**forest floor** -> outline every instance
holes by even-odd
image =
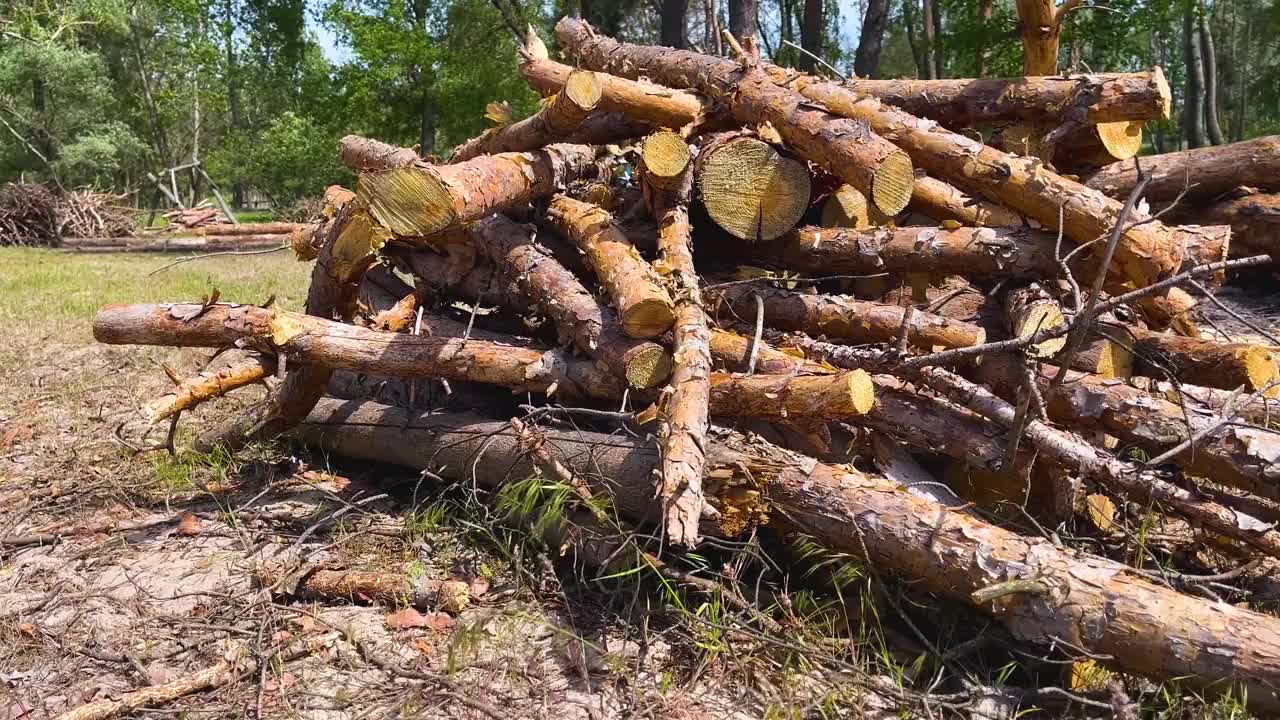
[[[273,648],[314,639],[317,651],[294,661],[269,660],[229,684],[124,717],[240,718],[497,717],[617,718],[966,717],[1003,716],[1018,707],[998,694],[958,712],[903,707],[903,683],[956,661],[928,661],[930,650],[961,658],[974,687],[992,687],[1008,679],[1025,685],[1087,687],[1089,679],[1055,673],[1031,679],[1018,663],[991,663],[968,645],[987,620],[966,611],[911,602],[906,609],[929,629],[927,640],[909,623],[879,622],[903,601],[873,590],[848,558],[815,556],[811,565],[829,576],[850,573],[849,595],[818,594],[800,573],[773,584],[775,614],[787,630],[782,640],[739,627],[716,601],[631,572],[615,577],[580,567],[515,530],[476,496],[425,488],[420,476],[401,470],[335,461],[282,443],[253,448],[233,458],[184,451],[193,436],[263,398],[263,388],[247,388],[184,417],[176,435],[178,452],[139,451],[116,433],[169,384],[161,365],[186,378],[206,365],[210,351],[101,346],[91,339],[92,312],[102,303],[195,300],[217,288],[223,299],[300,309],[310,269],[286,254],[205,259],[149,274],[174,258],[0,248],[0,518],[0,720],[43,719],[92,701],[179,679],[227,659],[268,660]],[[467,582],[472,604],[460,613],[417,612],[360,603],[302,601],[260,581],[264,567],[372,570]],[[1167,687],[1146,684],[1145,697],[1158,698],[1162,717],[1243,717],[1237,702],[1206,706]],[[163,441],[167,424],[146,441]],[[1062,714],[1087,712],[1068,703]]]

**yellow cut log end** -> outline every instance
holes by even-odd
[[[639,347],[626,358],[625,365],[626,379],[632,386],[643,389],[653,388],[665,382],[671,374],[673,367],[673,360],[671,354],[664,348],[656,344],[646,344]]]
[[[830,228],[840,227],[862,229],[886,225],[892,222],[892,217],[881,212],[878,207],[868,202],[864,194],[852,186],[844,184],[824,202],[820,222],[823,227]]]
[[[356,195],[376,220],[393,234],[402,237],[417,237],[431,235],[455,224],[457,215],[452,196],[447,187],[429,170],[416,167],[403,167],[361,174]]]
[[[807,208],[810,195],[810,179],[807,167],[803,163],[780,154],[773,146],[755,138],[741,137],[714,148],[700,166],[698,180],[704,204],[711,218],[734,237],[747,241],[772,240],[793,228]]]
[[[895,215],[905,209],[911,198],[915,181],[913,165],[907,152],[898,151],[887,156],[877,167],[872,182],[872,201],[879,210],[887,215]]]
[[[1039,331],[1065,325],[1065,319],[1063,314],[1055,304],[1046,302],[1033,305],[1022,312],[1013,324],[1013,332],[1016,337],[1026,337]],[[1066,337],[1050,338],[1034,345],[1028,351],[1031,356],[1039,358],[1049,358],[1061,351],[1065,345]]]
[[[644,141],[641,150],[641,154],[646,171],[654,182],[663,187],[667,187],[684,173],[691,160],[691,155],[687,142],[678,134],[672,131],[662,130],[649,135]]]
[[[597,74],[588,70],[576,69],[569,74],[561,93],[569,99],[580,108],[593,109],[600,102],[602,94],[602,84]]]
[[[1251,345],[1237,353],[1240,363],[1244,367],[1250,390],[1257,390],[1267,386],[1277,378],[1277,368],[1276,359],[1272,352],[1265,347],[1256,345]]]
[[[1117,161],[1130,159],[1137,155],[1141,148],[1143,137],[1143,123],[1139,121],[1121,121],[1097,124],[1094,128],[1100,143],[1107,153]]]
[[[640,300],[631,304],[621,310],[621,323],[625,334],[633,338],[651,338],[661,335],[671,328],[675,321],[674,311],[670,303],[658,298]]]

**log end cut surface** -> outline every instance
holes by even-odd
[[[1094,126],[1099,140],[1110,156],[1118,160],[1126,160],[1136,156],[1141,148],[1143,137],[1143,123],[1139,121],[1121,121],[1117,122],[1101,123]]]
[[[664,187],[673,182],[683,174],[691,159],[689,148],[683,137],[676,133],[668,131],[659,131],[647,137],[642,146],[641,153],[646,170],[652,178]]]
[[[872,184],[872,203],[886,215],[895,215],[905,209],[911,198],[915,179],[913,165],[907,153],[900,151],[886,156],[876,169]]]
[[[671,303],[660,298],[641,299],[629,305],[620,312],[623,330],[631,338],[653,338],[661,335],[671,328],[675,321],[675,316]]]
[[[858,229],[866,229],[888,224],[893,218],[880,211],[878,207],[868,202],[864,194],[852,186],[844,184],[824,202],[821,217],[821,225],[826,228],[844,227]]]
[[[652,343],[643,343],[628,352],[624,360],[626,379],[632,386],[643,389],[656,387],[666,381],[672,371],[673,363],[671,354],[662,346]]]
[[[768,143],[750,137],[740,137],[712,149],[698,169],[698,183],[707,212],[717,224],[737,238],[750,241],[771,240],[793,228],[806,209],[810,195],[810,177],[805,164],[782,155]]]
[[[600,101],[602,94],[602,84],[599,78],[595,73],[585,70],[575,70],[568,75],[562,93],[579,108],[594,109]]]
[[[457,216],[449,190],[433,173],[414,166],[388,169],[363,174],[359,180],[358,197],[367,204],[370,213],[384,226],[398,236],[407,237],[429,236],[454,224]]]

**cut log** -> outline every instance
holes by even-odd
[[[89,238],[65,238],[59,243],[58,248],[82,252],[210,252],[267,250],[284,247],[290,243],[290,234],[239,234],[234,235],[176,236],[148,236]]]
[[[654,124],[617,112],[595,112],[582,121],[575,130],[564,138],[564,143],[587,145],[628,145],[652,133],[655,129]]]
[[[618,313],[623,330],[628,336],[636,338],[654,338],[668,331],[674,322],[673,302],[652,267],[640,256],[621,229],[607,212],[596,206],[581,202],[562,194],[552,199],[547,211],[547,219],[561,235],[569,239],[582,250]]]
[[[1237,143],[1200,148],[1140,158],[1143,171],[1152,176],[1144,195],[1153,202],[1171,201],[1186,189],[1189,198],[1208,198],[1229,192],[1242,185],[1273,190],[1280,189],[1280,136],[1269,136]],[[1114,198],[1126,198],[1137,182],[1137,172],[1132,163],[1122,163],[1100,169],[1085,179],[1085,184]]]
[[[1133,351],[1137,360],[1135,373],[1159,379],[1172,379],[1191,384],[1230,390],[1243,386],[1250,392],[1269,386],[1277,379],[1276,357],[1267,347],[1246,343],[1236,343],[1186,337],[1128,327],[1123,331],[1133,338]]]
[[[661,346],[653,342],[631,339],[622,332],[613,313],[602,306],[574,275],[535,242],[532,227],[518,224],[499,214],[472,225],[470,231],[490,260],[530,304],[554,323],[559,332],[561,342],[571,342],[583,352],[602,363],[616,375],[637,388],[655,387],[666,380],[672,369],[671,355]]]
[[[715,374],[711,384],[712,405],[717,416],[741,416],[808,423],[850,418],[868,413],[875,403],[875,390],[870,376],[865,371],[855,370],[834,374],[812,375],[737,375]]]
[[[193,229],[172,233],[176,236],[184,236],[188,235],[201,236],[265,235],[288,234],[309,226],[307,223],[273,222],[265,222],[261,223],[249,223],[231,224],[227,223],[203,225]]]
[[[1066,319],[1057,301],[1052,297],[1039,284],[1033,283],[1028,286],[1011,290],[1005,297],[1005,314],[1010,336],[1016,338],[1029,336],[1043,330],[1066,325]],[[1066,343],[1065,336],[1046,340],[1028,347],[1025,351],[1029,357],[1042,359],[1051,357],[1063,349]]]
[[[688,206],[692,185],[688,146],[680,136],[665,132],[649,137],[642,150],[644,191],[658,220],[659,268],[675,298],[673,334],[674,367],[669,386],[658,400],[659,418],[658,434],[662,458],[658,495],[663,498],[665,527],[668,539],[691,547],[698,542],[698,524],[705,505],[702,486],[709,421],[711,367],[709,325],[702,301],[694,258]]]
[[[602,95],[602,86],[599,77],[590,71],[576,70],[569,73],[561,90],[543,101],[541,107],[531,116],[520,121],[494,128],[458,146],[449,159],[450,163],[464,162],[480,156],[502,153],[531,151],[565,139],[589,116],[599,103]]]
[[[441,589],[454,590],[447,584],[456,582],[466,592],[466,584],[457,581],[441,580],[420,575],[414,576],[406,572],[380,572],[318,567],[306,571],[298,578],[291,578],[287,566],[265,565],[255,570],[255,579],[262,588],[275,588],[279,592],[298,598],[328,602],[342,601],[381,604],[393,608],[407,606],[425,610],[438,608],[442,603]]]
[[[1127,571],[1121,563],[1055,548],[1049,541],[1021,536],[898,490],[894,483],[850,469],[815,463],[778,450],[732,438],[708,448],[707,497],[720,514],[712,531],[725,533],[764,521],[805,532],[832,548],[861,557],[865,551],[882,570],[899,574],[915,588],[979,607],[995,616],[1017,639],[1045,644],[1066,640],[1090,653],[1107,653],[1118,668],[1159,678],[1178,678],[1198,688],[1233,683],[1246,690],[1249,706],[1259,712],[1280,708],[1280,661],[1259,649],[1280,645],[1280,620],[1232,605],[1207,601],[1158,586]],[[535,470],[508,424],[477,422],[461,416],[419,415],[384,406],[325,401],[294,434],[303,441],[349,457],[389,462],[442,473],[447,478],[494,488],[509,478],[529,477]],[[611,494],[621,515],[638,521],[658,519],[661,510],[648,488],[648,475],[656,460],[655,451],[639,441],[584,432],[546,430],[546,448],[598,493]],[[1004,593],[992,602],[975,599],[974,593],[1013,579],[1035,581],[1031,591]],[[1186,647],[1218,647],[1215,653],[1186,653]]]
[[[178,384],[172,392],[149,404],[146,410],[148,421],[153,424],[161,420],[170,418],[181,412],[188,411],[209,400],[226,394],[236,389],[262,381],[276,372],[276,364],[273,358],[255,355],[212,372],[203,372]]]
[[[1061,173],[1079,175],[1135,157],[1141,149],[1143,137],[1143,121],[1117,121],[1083,126],[1066,134],[1054,147],[1051,161]]]
[[[398,237],[425,237],[462,225],[551,194],[572,180],[594,176],[600,171],[596,149],[590,146],[558,144],[530,153],[502,153],[452,165],[435,166],[409,157],[412,153],[354,136],[343,138],[343,158],[350,168],[362,170],[356,194],[378,222]],[[362,148],[356,162],[353,147]],[[374,165],[372,161],[386,159],[383,165]]]
[[[641,80],[631,80],[613,75],[600,75],[601,97],[598,107],[602,110],[618,113],[663,128],[678,130],[701,123],[709,113],[709,104],[701,95],[685,90],[678,90]],[[569,66],[550,60],[543,42],[533,34],[528,36],[519,69],[530,86],[545,96],[560,92],[574,69]]]
[[[884,214],[876,207],[868,202],[865,195],[852,186],[843,184],[823,202],[820,223],[825,228],[842,228],[865,229],[888,225],[893,222],[893,218]]]
[[[621,398],[621,383],[589,362],[572,360],[559,351],[500,344],[482,340],[386,333],[312,316],[250,306],[217,304],[202,312],[200,305],[113,305],[100,308],[94,324],[95,339],[108,344],[135,344],[201,347],[224,347],[240,342],[272,354],[283,354],[306,370],[324,371],[326,384],[331,370],[342,369],[398,378],[441,378],[499,385],[521,392],[553,392],[557,387],[584,396],[595,394]]]
[[[1064,383],[1054,386],[1051,381],[1057,370],[1043,369],[1037,376],[1037,384],[1045,401],[1049,419],[1079,431],[1100,431],[1116,437],[1123,443],[1139,447],[1155,455],[1170,449],[1187,439],[1187,433],[1208,429],[1217,419],[1213,414],[1199,411],[1192,406],[1184,408],[1121,382],[1070,371]],[[1202,438],[1176,457],[1184,472],[1247,491],[1261,497],[1280,501],[1280,437],[1265,429],[1230,426]],[[1018,358],[1006,355],[984,357],[977,374],[981,381],[1010,402],[1016,402],[1021,375]]]
[[[412,149],[399,147],[376,140],[351,134],[343,137],[340,142],[340,158],[343,164],[353,171],[359,173],[411,166],[423,159]]]
[[[752,351],[753,338],[724,330],[712,329],[710,340],[710,350],[714,365],[718,369],[733,373],[744,373],[749,370]],[[834,369],[805,359],[801,354],[788,354],[761,341],[755,351],[755,371],[766,375],[803,374],[822,374],[835,372]]]
[[[1245,189],[1239,189],[1226,198],[1201,205],[1178,204],[1170,213],[1177,220],[1218,223],[1231,226],[1232,243],[1229,254],[1242,257],[1263,252],[1280,258],[1280,193],[1266,193]]]
[[[1194,385],[1153,380],[1143,384],[1138,383],[1148,378],[1134,378],[1135,385],[1146,388],[1159,397],[1179,405],[1188,404],[1195,404],[1211,412],[1219,412],[1227,406],[1233,396],[1231,391]],[[1280,401],[1265,395],[1247,403],[1248,398],[1242,395],[1235,397],[1234,404],[1241,419],[1268,427],[1280,420]]]
[[[781,154],[771,145],[742,130],[713,135],[704,142],[698,156],[696,176],[703,203],[711,219],[736,238],[749,241],[771,240],[792,229],[808,207],[810,195],[810,175],[805,164]]]
[[[776,84],[759,68],[742,66],[733,61],[667,48],[625,45],[594,33],[584,20],[564,18],[556,25],[556,33],[562,47],[590,69],[630,78],[644,76],[679,87],[692,88],[725,103],[736,121],[752,128],[769,122],[790,150],[835,174],[867,195],[883,213],[894,215],[905,207],[911,195],[913,172],[910,158],[891,143],[873,133],[864,124],[846,121],[804,100],[799,94]]]
[[[1142,301],[1134,304],[1150,328],[1158,330],[1170,329],[1182,336],[1194,338],[1200,337],[1199,328],[1191,312],[1197,304],[1197,300],[1181,288],[1175,286],[1160,294],[1146,298]],[[1114,292],[1125,291],[1126,287],[1109,286],[1108,289]]]
[[[1005,227],[1021,227],[1026,224],[1021,216],[1000,205],[967,195],[952,185],[928,176],[916,177],[909,209],[938,221],[954,220],[966,226]]]
[[[916,116],[932,119],[949,128],[957,130],[978,125],[1018,122],[1052,128],[1067,119],[1086,124],[1169,119],[1172,106],[1171,92],[1162,70],[1156,67],[1149,71],[1130,73],[1112,73],[1036,76],[1004,78],[917,80],[913,79],[885,80],[854,78],[845,83],[851,91],[874,97]]]
[[[365,319],[370,328],[390,332],[404,332],[412,330],[420,304],[417,292],[385,266],[375,265],[366,274],[360,285],[358,293],[358,311]]]
[[[708,296],[721,304],[719,312],[730,320],[755,318],[756,309],[754,296],[758,295],[763,301],[765,324],[778,329],[861,342],[889,342],[895,339],[903,323],[904,308],[839,296],[812,295],[759,285],[736,285],[709,292]],[[987,334],[981,327],[925,312],[914,312],[906,335],[911,345],[927,352],[937,347],[954,348],[982,344]]]

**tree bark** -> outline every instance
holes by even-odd
[[[880,74],[880,65],[884,34],[889,14],[889,0],[868,0],[861,30],[859,43],[855,56],[854,73],[861,78],[877,78]]]
[[[683,50],[687,45],[685,38],[685,20],[687,12],[688,0],[661,0],[660,23],[660,43],[666,46]]]
[[[1059,44],[1060,22],[1053,0],[1017,0],[1016,4],[1023,44],[1023,74],[1030,76],[1051,76],[1057,74]]]
[[[1270,616],[1177,593],[1129,573],[1119,563],[1055,548],[1050,542],[1005,531],[966,514],[899,491],[892,482],[852,470],[814,463],[758,444],[747,445],[735,438],[710,446],[709,459],[708,500],[720,510],[720,532],[763,520],[809,533],[831,548],[861,556],[865,551],[876,566],[900,574],[920,591],[933,592],[989,611],[1018,639],[1045,644],[1064,639],[1089,652],[1111,654],[1117,667],[1159,678],[1179,677],[1197,687],[1229,681],[1246,688],[1249,706],[1259,712],[1280,707],[1274,688],[1280,681],[1280,659],[1268,649],[1280,645],[1280,623]],[[458,416],[424,416],[370,403],[354,404],[325,401],[294,434],[305,441],[345,455],[440,471],[448,478],[495,487],[507,478],[526,476],[534,470],[507,423],[481,423]],[[648,491],[647,475],[656,460],[653,450],[635,441],[588,433],[547,430],[547,448],[600,493],[613,493],[620,513],[634,520],[656,520],[661,510]],[[991,602],[975,601],[973,593],[1012,578],[1036,579],[1045,591],[1007,594]],[[1185,647],[1219,647],[1215,653],[1186,653]],[[734,488],[751,489],[748,502],[735,498]]]
[[[1142,157],[1143,171],[1152,176],[1144,195],[1152,202],[1171,201],[1186,189],[1188,200],[1210,198],[1229,192],[1240,186],[1280,190],[1280,134],[1227,145]],[[1084,179],[1085,184],[1114,198],[1126,198],[1138,180],[1136,169],[1129,162],[1103,168]]]
[[[812,295],[758,285],[739,285],[718,289],[708,295],[719,304],[718,311],[734,318],[754,318],[756,311],[754,296],[758,294],[763,303],[765,324],[781,330],[800,331],[813,336],[825,336],[861,342],[890,342],[895,339],[903,322],[904,308],[857,300],[846,296]],[[907,334],[909,344],[927,352],[935,347],[956,348],[980,344],[985,341],[985,332],[981,327],[924,312],[914,312]]]
[[[567,77],[563,88],[544,102],[537,112],[526,119],[492,129],[458,146],[449,159],[450,163],[464,162],[482,155],[491,155],[499,153],[532,151],[566,138],[591,114],[601,99],[602,85],[597,75],[589,71],[572,71]]]
[[[934,79],[942,79],[946,78],[946,56],[944,50],[944,41],[943,18],[941,0],[930,0],[932,18],[933,22],[933,47]]]
[[[999,205],[968,195],[952,185],[928,176],[920,176],[915,179],[912,197],[907,209],[939,221],[953,220],[965,225],[977,227],[1019,227],[1025,225],[1022,216]]]
[[[1246,343],[1224,342],[1153,332],[1130,326],[1123,331],[1132,337],[1134,354],[1138,361],[1135,373],[1159,379],[1169,378],[1195,385],[1232,390],[1244,385],[1247,393],[1266,387],[1277,378],[1276,358],[1265,346]]]
[[[411,151],[384,146],[383,156],[390,158],[385,166],[373,166],[364,162],[354,163],[353,144],[379,144],[348,135],[343,141],[342,160],[361,172],[357,195],[368,206],[370,214],[395,235],[402,237],[426,237],[550,195],[573,180],[594,176],[600,169],[597,160],[598,151],[591,146],[557,144],[535,152],[491,155],[452,165],[433,165],[421,160],[410,160]]]
[[[712,329],[710,339],[710,351],[714,367],[720,370],[733,373],[746,373],[750,368],[750,358],[754,339],[729,331]],[[803,357],[783,352],[761,341],[756,349],[755,372],[766,375],[820,374],[835,372],[832,368],[807,360]]]
[[[752,126],[768,122],[776,129],[786,145],[803,158],[820,165],[867,195],[885,214],[897,214],[909,201],[913,174],[909,158],[893,144],[871,133],[864,124],[839,118],[805,101],[801,96],[772,82],[760,68],[744,68],[736,62],[684,51],[621,44],[606,37],[594,36],[587,24],[572,18],[563,18],[557,25],[557,36],[564,48],[590,69],[634,78],[646,74],[658,81],[685,87],[693,82],[701,92],[726,102],[737,122]]]
[[[803,13],[803,21],[801,25],[801,47],[813,55],[801,54],[800,61],[800,67],[807,72],[813,72],[819,65],[813,56],[823,58],[823,36],[825,27],[824,8],[823,0],[804,0]]]
[[[1207,135],[1213,145],[1223,145],[1226,141],[1219,122],[1218,107],[1218,82],[1217,61],[1212,32],[1209,21],[1202,6],[1198,26],[1198,33],[1202,49],[1204,74],[1204,100]]]
[[[562,194],[554,196],[547,210],[547,219],[561,235],[571,240],[584,254],[618,313],[623,330],[630,338],[656,338],[669,330],[674,322],[673,301],[650,265],[638,253],[608,213],[596,206],[578,201]]]
[[[1273,258],[1280,258],[1280,194],[1239,190],[1233,196],[1206,204],[1174,208],[1171,214],[1176,220],[1200,221],[1227,224],[1231,227],[1230,255],[1242,257],[1258,253],[1271,254]]]
[[[750,242],[770,241],[793,228],[808,208],[811,188],[809,171],[805,163],[784,155],[771,145],[744,131],[731,131],[705,137],[698,155],[695,175],[707,213],[716,224],[735,237]]]
[[[1198,21],[1195,3],[1187,2],[1184,9],[1183,26],[1183,39],[1184,61],[1186,72],[1183,120],[1184,137],[1188,148],[1199,148],[1210,144],[1204,128],[1205,107],[1204,102],[1204,70],[1200,38],[1197,31]]]
[[[871,377],[860,369],[831,374],[811,375],[743,375],[713,374],[710,386],[710,397],[717,416],[737,416],[806,423],[845,419],[871,412],[877,398]]]
[[[261,381],[275,373],[276,365],[274,358],[256,355],[211,372],[203,372],[178,384],[172,392],[147,405],[146,414],[149,422],[153,424],[194,408],[207,401],[226,394],[236,389]]]
[[[759,35],[758,20],[758,0],[728,0],[729,25],[731,34],[739,40]]]

